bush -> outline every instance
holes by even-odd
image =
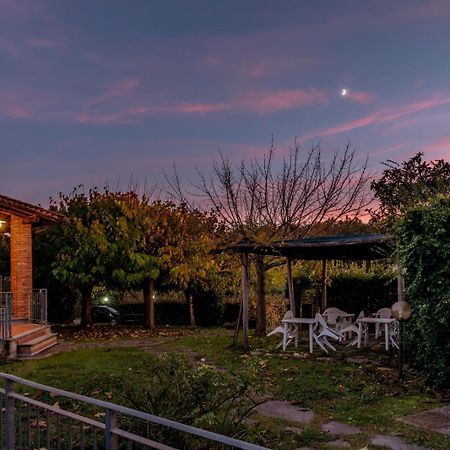
[[[405,216],[397,228],[397,234],[399,241],[399,254],[402,265],[405,271],[405,277],[407,300],[413,308],[412,318],[405,328],[409,344],[411,363],[421,371],[428,382],[438,387],[448,387],[450,383],[450,240],[450,197],[438,199],[429,206],[420,206],[410,210]]]
[[[242,423],[243,419],[248,416],[255,404],[249,393],[249,386],[247,381],[219,371],[208,365],[193,366],[184,355],[169,354],[160,356],[146,355],[137,369],[132,371],[123,382],[123,398],[118,402],[145,412],[220,433],[235,436],[244,430]],[[205,442],[183,433],[161,427],[153,426],[148,430],[143,424],[141,430],[134,428],[136,432],[150,433],[148,437],[157,441],[179,448],[211,448],[211,442]]]

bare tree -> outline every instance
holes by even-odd
[[[260,243],[267,243],[274,239],[303,238],[321,234],[341,219],[356,219],[370,202],[368,186],[369,175],[367,169],[367,159],[361,163],[357,163],[356,152],[348,143],[342,151],[336,150],[330,157],[324,157],[319,144],[304,153],[297,141],[287,157],[277,161],[275,157],[275,148],[272,140],[271,147],[261,159],[255,158],[249,162],[243,161],[237,166],[220,152],[220,159],[213,163],[212,170],[208,175],[197,168],[198,182],[192,184],[193,190],[187,191],[180,180],[175,167],[172,176],[166,176],[169,187],[170,194],[179,201],[190,204],[198,198],[207,203],[230,229],[237,233],[238,239],[250,239]],[[257,276],[257,318],[256,333],[262,336],[266,331],[265,306],[265,272],[278,263],[273,261],[266,262],[263,256],[254,257]]]

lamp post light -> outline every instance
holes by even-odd
[[[403,380],[404,372],[403,374],[404,352],[404,322],[410,318],[412,314],[412,310],[410,306],[407,302],[401,300],[393,304],[391,308],[392,313],[393,317],[399,321],[400,325],[399,348],[399,378]]]

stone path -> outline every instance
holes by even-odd
[[[377,435],[371,439],[371,444],[374,445],[386,447],[393,450],[429,450],[425,448],[414,444],[409,444],[397,437],[385,435]]]
[[[438,408],[420,413],[403,417],[399,419],[401,421],[407,424],[413,425],[440,433],[446,435],[450,436],[450,406],[446,406],[444,407]]]
[[[361,429],[357,427],[335,421],[332,421],[321,425],[321,429],[326,432],[337,435],[353,435],[361,433]]]
[[[310,410],[298,407],[286,401],[276,401],[272,400],[257,406],[255,409],[258,414],[268,417],[284,420],[295,423],[308,424],[312,422],[314,418],[314,413]],[[341,448],[350,448],[351,444],[344,440],[343,437],[356,435],[362,433],[361,429],[355,426],[335,421],[331,421],[321,425],[321,430],[339,438],[328,442],[325,444],[330,447]],[[371,439],[370,444],[385,447],[394,450],[429,450],[420,446],[408,443],[398,437],[386,435],[376,435]],[[302,429],[297,427],[289,426],[284,430],[298,435],[302,433]],[[450,418],[450,407],[439,408],[439,414],[446,415]],[[294,450],[315,450],[310,447],[302,447]]]
[[[314,413],[308,409],[300,408],[288,402],[284,401],[269,401],[258,405],[255,409],[255,411],[264,416],[290,421],[291,422],[307,424],[307,423],[311,423],[314,417]]]

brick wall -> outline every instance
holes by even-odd
[[[24,223],[23,219],[19,217],[11,216],[10,230],[11,234],[10,242],[11,260],[11,290],[13,293],[13,317],[18,318],[29,318],[29,296],[32,290],[32,225],[29,223]]]

